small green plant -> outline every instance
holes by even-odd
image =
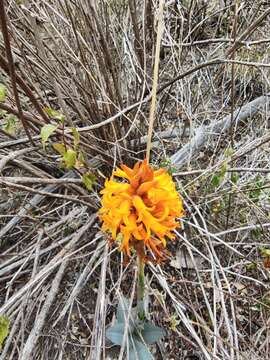
[[[6,98],[6,91],[7,93],[6,89],[6,86],[4,84],[0,83],[0,102],[4,102]]]
[[[3,130],[12,135],[15,135],[17,128],[18,124],[18,120],[16,116],[11,114],[5,116],[5,120],[6,122],[4,126],[3,125]]]
[[[11,135],[15,135],[17,128],[17,118],[16,116],[12,114],[8,114],[7,111],[4,110],[0,110],[0,117],[2,117],[4,121],[4,124],[2,125],[2,129],[7,133]],[[0,83],[0,103],[5,102],[6,98],[7,92],[6,86],[2,83]]]
[[[10,322],[8,318],[4,316],[0,316],[0,351],[2,347],[5,340],[9,333],[9,326]]]
[[[170,159],[165,158],[161,160],[159,165],[158,168],[165,168],[170,175],[171,175],[176,172],[176,169],[172,164]]]
[[[46,114],[52,119],[54,119],[60,122],[60,123],[64,123],[65,118],[61,111],[53,109],[49,107],[46,107],[43,109]]]
[[[225,207],[225,204],[223,200],[221,199],[219,200],[217,200],[212,203],[211,209],[212,215],[216,215],[223,211]]]
[[[264,183],[264,179],[259,175],[257,175],[254,181],[253,181],[248,184],[248,188],[250,189],[249,194],[249,198],[254,202],[258,202],[263,191],[262,187]]]
[[[246,270],[250,271],[257,270],[258,268],[258,264],[256,262],[252,262],[250,263],[245,266],[246,268]]]
[[[233,184],[237,184],[238,183],[240,176],[239,178],[239,174],[235,173],[232,173],[231,178],[231,180]]]
[[[266,293],[266,294],[262,296],[261,300],[252,306],[252,310],[261,312],[262,311],[266,311],[269,315],[270,309],[270,300],[269,293]]]
[[[268,248],[262,247],[258,250],[260,251],[260,255],[263,257],[269,257],[270,255],[270,249]]]
[[[213,188],[217,188],[221,183],[224,179],[227,172],[227,163],[225,160],[222,164],[220,171],[219,171],[214,175],[213,176],[211,180],[211,185],[212,183]]]
[[[212,176],[211,183],[213,187],[214,188],[215,188],[219,187],[222,182],[225,178],[226,175],[228,171],[228,161],[232,156],[234,152],[234,150],[230,147],[225,150],[224,155],[225,159],[222,163],[220,170]],[[231,175],[231,179],[232,183],[236,184],[237,183],[239,179],[239,175],[236,173],[232,173]]]
[[[254,228],[256,229],[252,229],[251,232],[251,236],[256,239],[258,240],[258,238],[259,240],[262,234],[262,232],[261,228]]]
[[[72,136],[72,143],[67,144],[65,137],[65,131],[64,125],[65,119],[63,114],[59,111],[49,108],[45,108],[44,110],[54,123],[47,124],[42,127],[41,132],[41,138],[44,150],[50,137],[55,133],[57,129],[62,130],[62,143],[53,143],[52,146],[57,153],[61,155],[60,164],[65,168],[69,170],[76,169],[80,174],[83,182],[86,188],[91,191],[93,186],[96,182],[96,177],[90,171],[87,166],[85,157],[83,153],[79,148],[80,140],[80,135],[77,129],[73,127],[74,128],[67,129]],[[83,173],[80,172],[80,169],[84,169]]]
[[[86,188],[90,191],[94,190],[93,189],[93,185],[96,184],[96,176],[94,175],[90,172],[86,172],[82,177],[83,182]]]
[[[126,351],[128,355],[128,360],[134,360],[138,359],[143,360],[149,360],[154,359],[147,346],[148,344],[152,344],[158,341],[166,335],[165,331],[161,328],[149,322],[140,319],[137,312],[137,308],[131,308],[129,299],[121,298],[117,308],[116,321],[106,332],[107,338],[117,345],[122,345],[124,342],[126,333]]]
[[[172,331],[176,331],[177,327],[180,323],[180,320],[179,320],[177,315],[172,315],[170,318],[170,328]]]

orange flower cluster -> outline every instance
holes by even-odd
[[[111,178],[106,180],[104,189],[101,191],[102,197],[101,202],[102,206],[99,212],[99,216],[103,223],[101,230],[111,232],[112,240],[120,243],[119,249],[129,256],[131,255],[131,249],[137,250],[137,254],[147,260],[146,254],[146,250],[154,256],[154,261],[159,261],[164,258],[166,247],[166,238],[173,239],[174,237],[173,230],[179,225],[176,221],[176,217],[182,217],[184,213],[182,201],[177,193],[174,182],[165,169],[153,170],[148,164],[146,160],[136,163],[133,169],[123,165],[114,171]],[[116,181],[116,178],[122,179],[122,181]]]

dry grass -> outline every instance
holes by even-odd
[[[11,319],[10,333],[0,355],[0,359],[118,359],[119,353],[105,338],[105,329],[112,321],[117,303],[122,294],[131,297],[137,272],[132,261],[126,266],[116,248],[109,248],[96,216],[99,205],[99,190],[114,166],[122,162],[131,164],[145,156],[151,95],[157,25],[155,17],[158,7],[157,1],[114,0],[100,1],[42,1],[5,1],[10,41],[22,114],[17,109],[4,38],[0,35],[0,82],[5,83],[8,91],[7,99],[0,106],[6,113],[0,114],[0,183],[1,189],[0,212],[0,312]],[[171,168],[185,203],[186,216],[183,220],[183,229],[177,232],[177,242],[168,245],[175,261],[161,266],[150,265],[146,271],[151,320],[167,329],[168,336],[153,349],[155,359],[215,359],[269,359],[269,318],[270,306],[269,295],[270,229],[269,103],[270,8],[266,1],[197,1],[167,1],[164,10],[164,31],[160,50],[159,81],[151,158],[152,164]],[[67,129],[76,126],[81,134],[80,147],[87,157],[90,170],[98,177],[98,183],[91,193],[85,189],[76,171],[66,171],[58,165],[59,156],[48,146],[45,152],[40,145],[40,129],[49,120],[43,110],[45,106],[62,110],[66,120],[66,142],[70,141]],[[17,116],[16,131],[12,136],[4,129],[10,113]],[[21,121],[21,116],[35,145],[31,145]]]

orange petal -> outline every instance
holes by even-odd
[[[119,168],[117,168],[113,173],[113,175],[118,177],[125,178],[129,180],[130,178],[130,176],[124,171]]]
[[[138,191],[137,189],[137,194],[140,195],[141,195],[146,192],[150,189],[155,185],[155,181],[148,181],[150,182],[145,182],[139,186]]]
[[[120,166],[123,171],[130,177],[133,175],[133,170],[130,168],[123,164]]]

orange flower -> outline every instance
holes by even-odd
[[[146,250],[154,255],[154,260],[158,261],[164,258],[166,247],[166,238],[173,239],[174,237],[173,230],[179,227],[175,217],[182,217],[184,213],[182,202],[176,190],[175,185],[171,177],[165,169],[153,170],[148,164],[146,160],[136,163],[133,169],[123,165],[115,170],[110,179],[106,180],[104,189],[101,191],[102,197],[101,202],[102,206],[99,212],[99,216],[103,223],[102,230],[110,232],[113,240],[120,243],[119,249],[129,256],[131,255],[131,249],[136,250],[138,255],[142,257],[147,258],[145,254]],[[117,178],[123,181],[116,181]]]

